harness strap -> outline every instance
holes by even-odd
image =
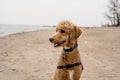
[[[65,65],[59,66],[57,66],[57,69],[67,69],[77,66],[81,65],[82,66],[82,70],[83,70],[83,66],[81,62],[79,62],[72,64],[68,64],[64,66]]]

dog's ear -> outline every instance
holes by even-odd
[[[76,39],[80,37],[78,36],[80,36],[82,32],[80,28],[75,26],[75,35]]]
[[[76,26],[74,26],[74,30],[71,31],[69,37],[70,35],[70,42],[75,43],[81,34],[82,32],[80,28]]]

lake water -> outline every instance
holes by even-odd
[[[0,36],[4,36],[5,35],[17,33],[21,32],[25,32],[39,30],[52,29],[55,27],[51,26],[45,26],[31,25],[12,25],[0,24]]]

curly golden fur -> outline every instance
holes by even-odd
[[[80,28],[70,22],[71,21],[66,20],[61,22],[57,25],[56,29],[56,33],[50,38],[50,42],[54,44],[54,47],[58,47],[69,48],[73,47],[76,43],[77,45],[77,40],[81,34],[82,32]],[[53,76],[52,80],[79,80],[82,72],[82,65],[78,65],[80,66],[76,66],[69,69],[56,69],[54,77]],[[69,52],[66,53],[67,57],[63,58],[63,55],[64,51],[62,51],[62,53],[60,57],[57,65],[59,66],[62,65],[71,64],[77,62],[81,62],[81,60],[79,52],[77,48],[76,47],[73,51]]]

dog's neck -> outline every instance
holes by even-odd
[[[64,47],[63,50],[65,52],[70,52],[77,48],[78,46],[78,44],[74,44],[73,47]]]

